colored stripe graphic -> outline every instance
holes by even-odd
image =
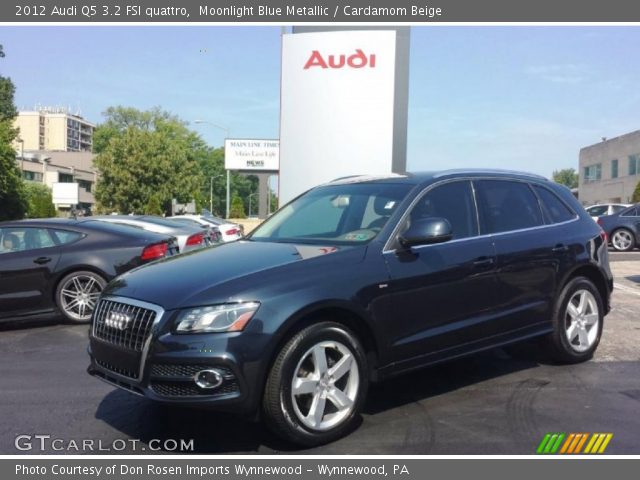
[[[565,435],[564,433],[560,433],[557,438],[556,442],[555,443],[551,449],[549,453],[554,454],[556,453],[560,446],[562,441],[565,437]]]
[[[560,452],[560,454],[565,454],[567,451],[570,445],[573,441],[576,435],[575,433],[571,433],[567,438]]]
[[[604,453],[613,436],[612,433],[574,433],[569,434],[561,433],[547,433],[543,438],[536,451],[537,454],[581,454],[600,454]]]
[[[539,445],[536,451],[536,453],[541,454],[544,452],[544,449],[546,445],[551,437],[551,433],[547,433]]]
[[[593,435],[593,436],[586,448],[584,453],[589,454],[600,454],[604,452],[611,439],[614,434],[608,433],[598,433]]]
[[[556,453],[562,442],[565,437],[565,433],[547,433],[539,445],[536,451],[539,454],[552,454]]]
[[[583,432],[582,437],[577,445],[574,453],[578,454],[579,453],[580,453],[584,444],[589,436],[589,434],[588,433],[584,433]]]

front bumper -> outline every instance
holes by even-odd
[[[91,328],[88,352],[90,357],[89,374],[126,391],[163,403],[209,407],[219,410],[245,413],[254,413],[257,409],[261,396],[265,373],[265,354],[270,336],[266,334],[246,332],[206,334],[175,334],[171,330],[174,314],[162,311],[141,348],[136,351],[109,336],[97,334],[95,326]],[[214,370],[220,374],[221,382],[214,388],[203,388],[196,383],[196,375],[203,370]]]

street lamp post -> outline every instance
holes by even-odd
[[[210,207],[209,211],[213,214],[213,180],[222,176],[223,175],[216,175],[210,177]]]
[[[226,217],[224,218],[229,218],[230,210],[230,171],[226,170],[227,183],[226,184]],[[222,130],[225,132],[225,139],[230,137],[230,132],[228,127],[221,126],[208,121],[202,120],[195,120],[194,124],[206,124]]]

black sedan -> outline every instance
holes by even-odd
[[[173,237],[87,219],[47,219],[43,220],[28,220],[0,223],[0,321],[37,316],[48,316],[60,312],[71,322],[84,322],[89,320],[101,291],[112,278],[142,264],[177,253],[177,245]]]
[[[611,215],[600,216],[597,222],[607,234],[613,248],[618,251],[629,251],[640,246],[640,203],[639,203]]]

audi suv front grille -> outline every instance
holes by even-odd
[[[93,326],[93,336],[107,343],[137,352],[142,352],[146,340],[151,332],[151,328],[157,315],[156,311],[138,306],[106,299],[101,299],[94,313]]]

